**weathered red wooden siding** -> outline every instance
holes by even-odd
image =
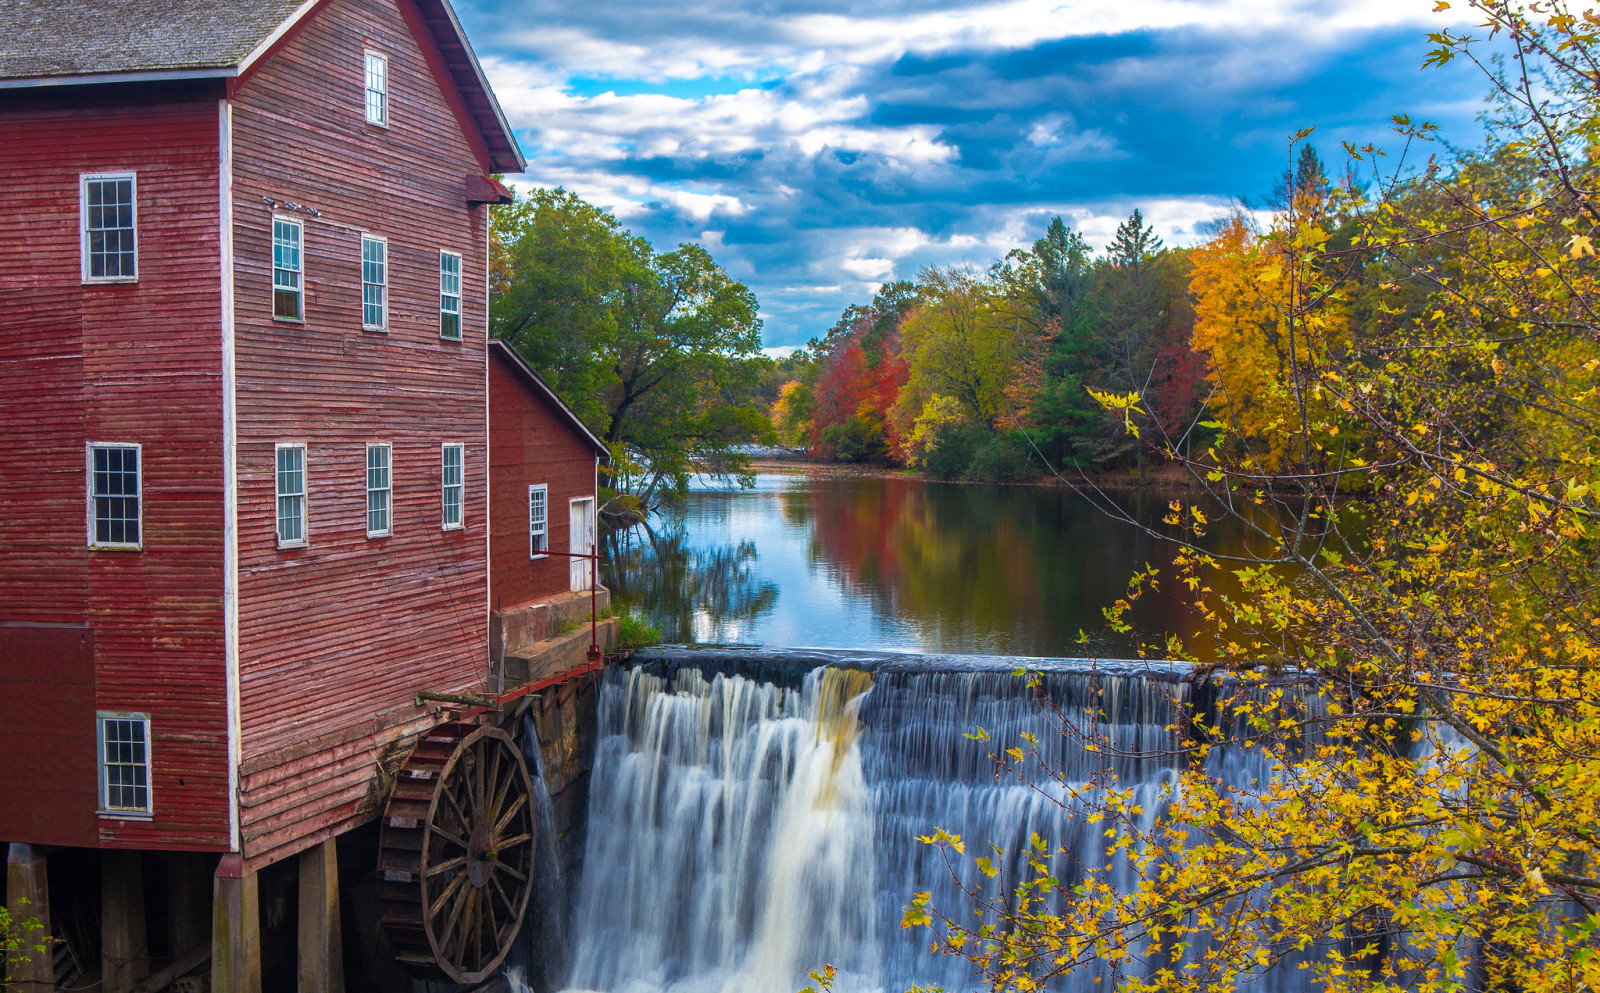
[[[0,743],[8,790],[0,799],[0,839],[82,844],[82,792],[94,789],[94,709],[148,712],[152,716],[153,821],[96,818],[96,841],[111,847],[216,849],[228,847],[227,732],[223,630],[223,505],[217,95],[210,87],[174,86],[66,91],[0,102],[0,174],[6,179],[7,207],[0,215],[0,285],[5,286],[0,333],[0,421],[23,454],[0,478],[0,619],[15,623],[87,625],[93,632],[93,695],[70,673],[60,694],[25,674],[48,663],[22,628],[0,628],[0,650],[14,679],[0,675],[0,696],[7,700],[0,739],[31,732],[24,720],[61,735],[61,748],[81,751],[45,766]],[[137,172],[138,283],[81,286],[79,262],[79,173]],[[85,442],[142,443],[144,549],[135,553],[86,548]]]
[[[416,690],[465,690],[486,677],[485,208],[466,204],[463,179],[481,169],[398,6],[412,0],[333,0],[236,92],[233,109],[242,702],[241,824],[246,855],[255,865],[287,855],[370,813],[378,762],[417,727]],[[293,214],[304,222],[305,324],[271,320],[271,209],[263,197],[313,208]],[[304,442],[307,450],[309,548],[279,551],[275,536],[274,443]],[[361,330],[361,232],[388,238],[390,317],[386,334]],[[385,539],[365,537],[365,444],[393,444],[393,534]],[[438,323],[438,259],[441,248],[464,255],[462,341],[441,341]],[[465,528],[441,531],[440,458],[445,441],[465,444]],[[364,48],[388,55],[391,127],[371,126],[364,121]]]
[[[570,552],[569,500],[595,494],[596,450],[574,431],[573,427],[546,399],[536,394],[509,365],[492,351],[489,360],[491,519],[491,602],[496,610],[505,610],[570,590],[569,559],[558,555],[530,561],[527,494],[529,485],[548,484],[549,548]]]

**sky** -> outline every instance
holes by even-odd
[[[1370,142],[1398,152],[1389,117],[1401,112],[1442,125],[1444,135],[1471,144],[1487,84],[1461,64],[1423,71],[1427,33],[1467,23],[1456,10],[1433,14],[1431,0],[919,0],[745,0],[456,0],[456,8],[529,162],[520,186],[562,186],[605,208],[663,252],[682,242],[700,243],[761,301],[764,345],[777,354],[827,331],[847,304],[868,302],[882,281],[913,278],[922,266],[989,262],[1034,241],[1057,214],[1099,251],[1135,207],[1171,246],[1200,241],[1204,224],[1241,200],[1259,207],[1287,165],[1289,135],[1315,126],[1311,141],[1335,169],[1345,160],[1341,141]]]

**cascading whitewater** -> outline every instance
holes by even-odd
[[[805,973],[826,963],[838,967],[840,993],[940,984],[953,993],[975,987],[967,962],[930,952],[925,932],[902,931],[898,923],[912,892],[932,889],[936,906],[959,907],[963,902],[939,852],[915,839],[937,827],[1009,852],[998,883],[1008,887],[1019,870],[1017,854],[1035,832],[1071,853],[1057,856],[1061,876],[1072,877],[1071,860],[1102,866],[1105,841],[1097,829],[1072,816],[1063,786],[996,781],[988,755],[1036,735],[1045,760],[1070,779],[1084,780],[1108,762],[1154,822],[1178,774],[1170,728],[1189,691],[1180,670],[1153,672],[1142,666],[970,658],[846,655],[742,658],[736,653],[657,651],[648,663],[609,671],[602,685],[584,870],[573,923],[571,988],[612,993],[791,993],[806,984]],[[1094,733],[1109,736],[1125,759],[1085,750],[1056,732],[1016,666],[1037,664],[1040,690],[1072,721],[1104,713]],[[1082,972],[1061,985],[1064,991],[1104,988]],[[961,863],[965,883],[974,884],[976,869]],[[990,733],[988,742],[967,737],[978,726]]]

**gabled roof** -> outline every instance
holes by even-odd
[[[602,458],[609,459],[609,449],[560,398],[555,392],[526,362],[508,343],[499,339],[491,339],[488,344],[490,354],[505,363],[532,392],[543,399],[571,426],[573,430],[591,445]]]
[[[0,0],[0,89],[177,79],[232,78],[243,75],[327,0]],[[492,170],[521,173],[527,166],[512,131],[448,0],[416,0],[416,5],[489,151]]]

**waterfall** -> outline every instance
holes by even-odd
[[[1073,877],[1072,859],[1104,865],[1105,837],[1073,815],[1065,785],[997,780],[987,756],[1036,735],[1043,759],[1073,782],[1108,769],[1139,792],[1147,829],[1163,809],[1179,772],[1171,727],[1189,692],[1182,670],[1038,660],[762,652],[657,650],[642,664],[608,670],[601,687],[584,870],[574,914],[570,988],[608,993],[795,993],[809,969],[834,964],[840,993],[901,992],[913,983],[942,985],[951,993],[978,987],[965,960],[931,953],[926,933],[897,926],[912,892],[931,889],[935,905],[956,909],[965,904],[939,852],[915,839],[941,826],[975,845],[997,844],[1009,853],[996,884],[1009,888],[1021,869],[1015,856],[1034,832],[1067,850],[1055,868],[1064,879]],[[1118,758],[1080,748],[1054,727],[1037,694],[1047,697],[1070,724],[1113,740]],[[1084,972],[1060,987],[1070,993],[1105,988]],[[1036,688],[1013,671],[1020,664],[1039,671]],[[969,863],[956,866],[969,886],[980,878]],[[978,726],[989,732],[988,742],[967,737]],[[1087,713],[1105,714],[1092,730]]]
[[[508,984],[517,993],[552,993],[559,989],[567,967],[569,952],[566,910],[568,895],[558,844],[556,825],[545,776],[540,740],[532,712],[523,717],[519,744],[530,771],[536,837],[533,888],[522,929],[507,960]]]

